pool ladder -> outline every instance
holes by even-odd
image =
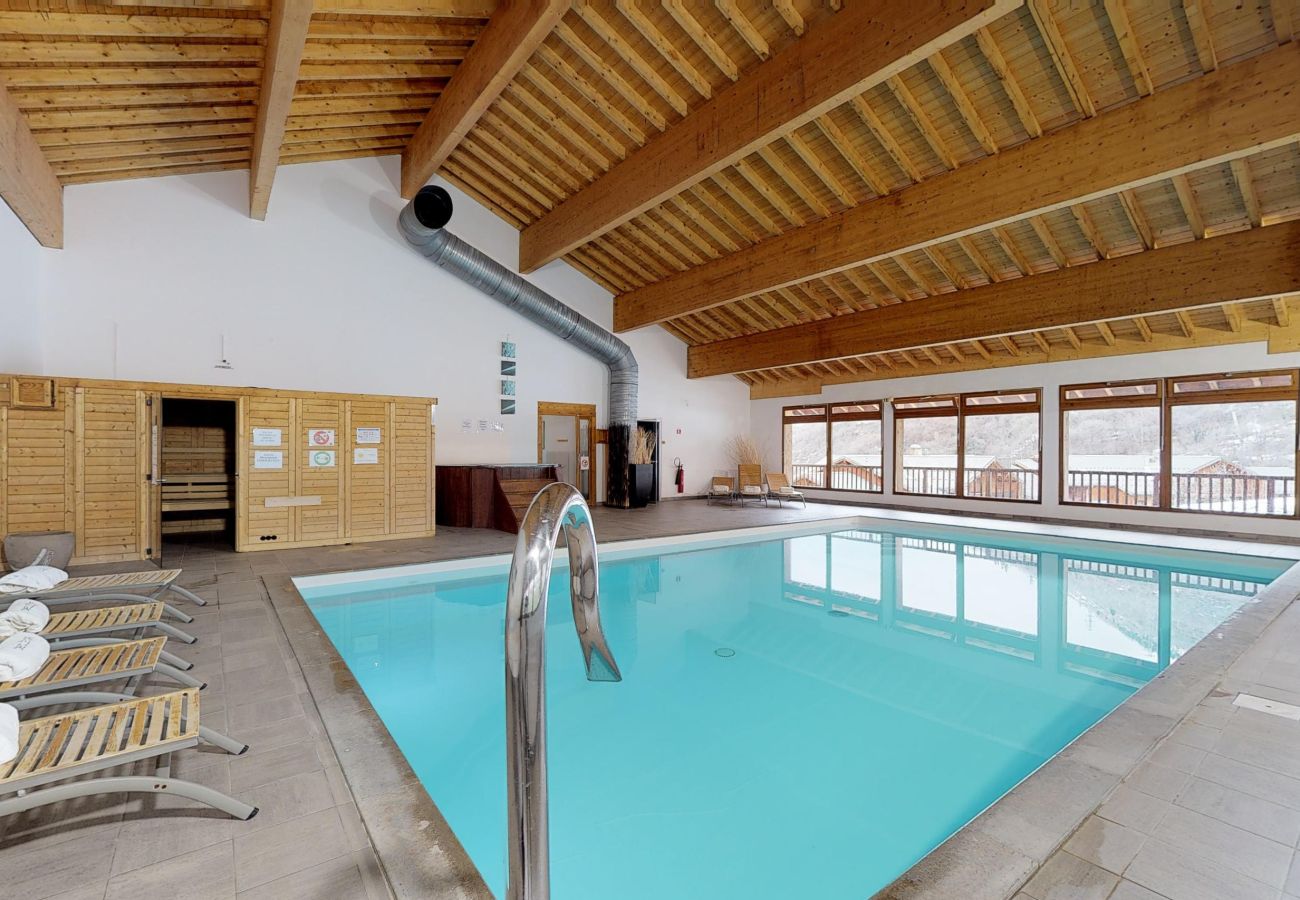
[[[555,482],[543,488],[531,502],[520,527],[509,575],[505,637],[506,681],[506,731],[508,794],[508,878],[505,900],[550,900],[547,780],[545,661],[545,626],[549,583],[556,544],[561,528],[566,533],[569,562],[569,580],[574,620],[589,681],[621,681],[621,675],[603,634],[599,618],[597,549],[589,506],[575,487]]]

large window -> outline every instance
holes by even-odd
[[[783,412],[783,456],[785,473],[794,486],[863,492],[880,492],[882,488],[882,405],[878,400],[785,408]]]
[[[1159,505],[1158,477],[1161,451],[1161,409],[1162,383],[1157,381],[1069,386],[1062,388],[1063,482],[1062,498],[1064,502],[1137,507],[1154,507]]]
[[[1292,516],[1296,514],[1296,464],[1297,372],[1291,371],[1186,377],[1122,383],[1066,386],[1062,390],[1063,467],[1062,502],[1253,515]]]
[[[1040,394],[1036,389],[901,399],[894,401],[897,446],[896,491],[900,493],[1037,502],[1040,498]]]

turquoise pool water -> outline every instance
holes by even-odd
[[[625,680],[612,684],[585,681],[562,569],[551,587],[548,658],[552,880],[555,900],[789,900],[861,900],[881,888],[1025,777],[1255,596],[1286,564],[1257,558],[1165,553],[1106,544],[1006,540],[954,529],[844,530],[610,562],[601,566],[602,619]],[[505,882],[505,803],[502,575],[488,578],[405,578],[302,589],[309,605],[492,890],[501,897]]]

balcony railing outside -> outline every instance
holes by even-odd
[[[1294,515],[1297,508],[1297,481],[1293,476],[1216,473],[1175,474],[1172,481],[1172,505],[1174,509],[1254,515]],[[1161,476],[1152,472],[1071,470],[1067,474],[1066,501],[1102,505],[1156,508],[1159,504]],[[1039,472],[1016,469],[979,469],[966,472],[965,496],[973,498],[1020,500],[1036,500],[1040,496],[1041,480]],[[904,468],[894,490],[903,493],[956,496],[959,472],[953,467],[926,467],[911,466]],[[840,466],[831,467],[829,488],[843,490],[880,491],[883,474],[881,466]],[[788,467],[791,480],[798,487],[826,487],[826,465],[794,464]]]

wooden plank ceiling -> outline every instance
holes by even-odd
[[[871,332],[870,311],[911,303],[923,318],[927,299],[971,291],[971,305],[1001,302],[997,285],[1078,267],[1080,279],[1102,280],[1105,261],[1197,241],[1214,254],[1216,239],[1300,219],[1300,98],[1290,74],[1300,65],[1300,0],[1028,0],[1023,4],[966,3],[975,26],[926,43],[924,57],[858,82],[869,86],[824,108],[810,100],[804,116],[737,158],[673,173],[644,162],[798,51],[861,19],[862,0],[576,0],[524,61],[501,58],[508,78],[490,103],[458,101],[456,121],[438,121],[437,100],[495,11],[495,0],[315,0],[285,121],[279,163],[401,153],[426,118],[443,174],[525,233],[524,250],[582,239],[562,256],[616,294],[616,321],[628,327],[656,322],[691,346],[692,371],[735,373],[759,396],[817,391],[822,384],[1264,339],[1279,350],[1297,345],[1299,284],[1268,297],[1232,295],[1144,315],[1087,315],[960,340],[889,347],[889,340],[804,342],[798,357],[765,352],[759,368],[747,368],[746,337],[770,349],[776,330],[854,316],[855,327]],[[269,30],[289,0],[189,0],[186,6],[92,5],[72,0],[0,0],[0,78],[62,184],[250,166],[259,104],[276,79],[264,77]],[[637,183],[654,205],[616,209],[627,171],[657,173],[671,194]],[[953,213],[985,176],[1009,187]],[[1203,134],[1179,128],[1182,102]],[[856,244],[839,256],[833,241],[852,231]],[[1163,129],[1170,132],[1122,128],[1122,117]],[[580,222],[556,210],[593,210]],[[554,6],[530,0],[543,16]],[[1224,290],[1247,290],[1226,278]]]

